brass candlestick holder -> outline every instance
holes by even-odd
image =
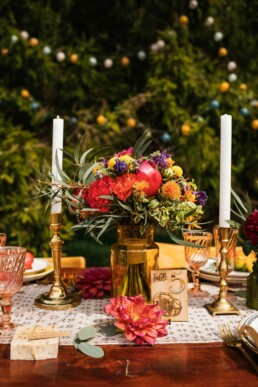
[[[49,244],[50,244],[52,252],[53,263],[54,269],[54,282],[49,292],[47,292],[39,296],[35,300],[35,305],[41,308],[51,310],[59,310],[68,309],[77,306],[81,301],[81,297],[76,293],[70,293],[61,279],[61,266],[62,248],[63,242],[60,237],[60,232],[62,228],[61,219],[61,213],[51,213],[50,222],[50,229],[53,234],[53,236]]]
[[[205,304],[205,306],[208,310],[213,316],[220,314],[240,314],[240,311],[229,302],[226,298],[227,290],[227,286],[226,277],[228,273],[227,259],[228,249],[228,245],[230,238],[230,228],[223,227],[219,227],[219,237],[221,245],[220,253],[221,255],[221,259],[220,264],[218,269],[220,274],[220,291],[217,300],[210,304]]]

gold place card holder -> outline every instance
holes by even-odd
[[[54,233],[50,243],[52,254],[53,263],[54,271],[54,282],[49,292],[47,292],[39,296],[35,300],[35,305],[41,308],[51,310],[60,310],[72,308],[76,306],[81,303],[81,298],[79,294],[70,292],[62,281],[61,278],[61,266],[62,248],[63,242],[60,236],[60,232],[62,228],[61,219],[61,213],[51,213],[50,218],[50,230]]]

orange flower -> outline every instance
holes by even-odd
[[[132,190],[136,179],[134,174],[126,174],[121,176],[117,176],[114,181],[113,192],[119,199],[125,202],[128,197],[132,194]]]
[[[187,190],[189,191],[185,191],[184,198],[186,201],[195,202],[196,198],[192,191],[193,190]]]
[[[169,181],[163,185],[162,189],[162,193],[164,197],[168,197],[167,198],[172,200],[179,199],[181,195],[181,191],[180,187],[176,182],[172,181]]]
[[[147,181],[143,180],[141,181],[135,182],[134,186],[133,187],[136,191],[142,193],[140,192],[144,192],[144,190],[149,188],[149,183]]]

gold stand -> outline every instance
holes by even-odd
[[[220,227],[219,230],[219,235],[221,246],[220,255],[221,253],[221,259],[219,267],[220,279],[220,290],[219,295],[217,300],[210,304],[205,304],[205,306],[208,310],[213,316],[220,314],[240,314],[240,311],[235,307],[226,299],[227,289],[226,277],[228,272],[227,262],[226,260],[228,252],[228,245],[230,233],[230,228]]]
[[[35,300],[35,305],[41,308],[51,310],[59,310],[68,309],[76,306],[80,304],[81,300],[80,296],[76,293],[69,293],[65,286],[61,280],[61,266],[62,246],[63,242],[59,235],[62,227],[61,220],[61,213],[51,213],[50,224],[50,229],[54,235],[49,244],[50,244],[52,252],[53,263],[54,269],[54,282],[49,292],[47,292],[39,296]]]

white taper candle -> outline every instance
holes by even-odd
[[[58,172],[56,164],[56,156],[57,154],[58,163],[61,169],[62,169],[63,161],[63,151],[62,153],[63,145],[64,124],[64,120],[57,116],[53,121],[53,127],[52,150],[52,175],[56,177],[57,179],[61,180],[60,174]],[[51,213],[60,213],[62,210],[62,199],[57,197],[52,203],[51,209]],[[55,191],[56,189],[55,185],[53,185],[52,190]],[[53,178],[52,183],[54,184],[55,182]]]

